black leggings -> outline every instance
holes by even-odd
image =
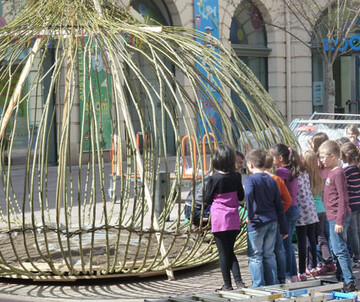
[[[296,231],[298,242],[298,246],[299,268],[299,273],[301,274],[306,272],[306,263],[307,247],[307,243],[306,239],[308,239],[310,245],[309,250],[312,256],[311,259],[312,263],[309,263],[313,269],[317,267],[317,250],[316,246],[315,227],[315,223],[312,224],[303,226],[296,226]]]
[[[213,233],[216,245],[217,245],[218,249],[220,266],[225,286],[228,287],[232,287],[230,271],[232,272],[236,284],[242,282],[242,280],[239,265],[236,257],[234,253],[234,246],[236,239],[237,235],[239,234],[239,230],[231,230],[229,231],[217,232]]]

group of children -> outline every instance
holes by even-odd
[[[249,175],[244,179],[244,187],[236,166],[237,157],[234,149],[222,143],[215,151],[212,162],[215,173],[207,178],[203,206],[198,205],[198,209],[210,208],[211,229],[219,252],[219,258],[224,284],[221,290],[232,290],[231,271],[237,288],[245,287],[241,277],[238,261],[234,253],[234,245],[240,230],[239,203],[245,198],[247,214],[247,225],[249,268],[252,280],[252,288],[279,283],[303,281],[307,279],[306,274],[316,275],[335,271],[334,259],[336,261],[337,279],[345,282],[344,289],[349,292],[357,289],[352,269],[352,265],[360,265],[360,161],[357,138],[359,132],[356,127],[351,126],[346,130],[354,134],[355,140],[349,136],[350,142],[343,143],[332,141],[323,133],[316,134],[309,141],[309,150],[300,155],[295,149],[281,143],[272,146],[269,150],[253,149],[246,154],[246,164]],[[292,240],[294,229],[297,235],[299,266],[297,266]],[[317,247],[319,247],[322,262],[318,263]],[[325,234],[328,225],[329,241]],[[271,172],[275,166],[275,175]],[[200,211],[200,217],[206,215]],[[348,233],[349,242],[345,242]],[[353,256],[352,262],[349,250]]]

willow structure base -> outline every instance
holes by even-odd
[[[256,147],[267,148],[278,141],[296,147],[296,140],[276,104],[249,68],[239,59],[231,48],[206,34],[191,29],[153,24],[143,24],[129,13],[128,7],[119,7],[116,0],[32,0],[12,22],[0,29],[0,70],[0,99],[3,105],[0,121],[0,277],[62,281],[86,278],[106,278],[118,276],[142,276],[166,273],[173,280],[175,271],[215,261],[218,257],[209,224],[195,231],[184,219],[184,202],[190,189],[203,185],[205,174],[212,166],[211,158],[217,145],[225,143],[242,152]],[[236,243],[237,253],[246,251],[246,229],[243,225]],[[21,152],[23,158],[22,165],[16,165],[15,156]],[[193,194],[189,197],[193,214],[196,198]],[[19,150],[19,137],[26,137],[23,149]],[[112,149],[111,163],[104,157]],[[182,144],[184,136],[188,138],[185,148]],[[241,208],[242,224],[246,214]],[[191,187],[184,188],[185,178]],[[140,145],[139,132],[143,139]],[[162,198],[162,207],[157,206]]]

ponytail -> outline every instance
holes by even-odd
[[[356,145],[350,142],[344,143],[346,144],[341,145],[340,150],[341,155],[344,160],[349,161],[346,163],[354,163],[359,169],[360,171],[360,155],[359,150]]]
[[[291,171],[291,179],[289,180],[292,180],[298,177],[300,173],[300,158],[296,150],[290,147],[288,147],[289,151],[289,163],[288,167]]]
[[[275,157],[279,157],[281,156],[283,160],[283,166],[287,168],[291,171],[291,175],[290,180],[291,181],[299,176],[300,172],[300,158],[296,150],[281,143],[278,143],[271,147],[271,151],[272,153]]]

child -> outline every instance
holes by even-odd
[[[323,262],[318,263],[318,267],[317,274],[322,275],[328,273],[333,273],[336,269],[334,265],[327,238],[325,235],[324,228],[326,219],[325,208],[322,200],[321,199],[321,195],[323,187],[323,183],[321,177],[318,166],[318,158],[316,153],[308,150],[304,155],[304,163],[309,176],[311,190],[313,197],[316,210],[319,222],[315,224],[315,234],[317,243],[319,247],[320,257]],[[311,253],[309,253],[309,263],[313,262]],[[309,272],[316,268],[309,265]]]
[[[322,268],[321,274],[329,273],[333,273],[337,270],[333,262],[333,258],[329,248],[330,244],[330,239],[328,233],[329,226],[325,213],[325,208],[323,208],[324,214],[321,214],[319,218],[320,225],[317,229],[317,233],[318,245],[322,244],[322,247],[320,247],[321,255],[325,264]],[[328,134],[321,132],[314,134],[314,136],[308,140],[309,150],[314,152],[318,157],[318,150],[322,143],[329,140]],[[320,160],[318,160],[318,169],[323,185],[325,181],[328,173],[331,170],[325,167],[324,167]],[[317,203],[315,198],[315,205],[321,207],[320,202]],[[322,223],[321,218],[325,219]],[[311,259],[311,253],[308,258]],[[322,205],[323,203],[322,199],[321,201]]]
[[[300,157],[298,159],[300,170],[300,174],[298,178],[298,191],[297,198],[299,210],[299,217],[296,223],[296,231],[298,242],[299,271],[298,281],[307,281],[306,268],[307,240],[308,239],[311,255],[312,255],[310,264],[312,268],[309,273],[314,276],[318,274],[316,269],[317,265],[317,252],[315,230],[315,225],[319,220],[316,211],[310,184],[309,176],[306,170],[305,162],[301,162]]]
[[[309,139],[308,142],[309,149],[317,154],[318,152],[318,150],[321,144],[326,141],[330,139],[329,138],[327,134],[323,132],[318,132]]]
[[[277,266],[277,283],[284,284],[286,279],[286,264],[285,251],[283,245],[283,239],[281,235],[278,227],[276,238],[275,247],[274,251],[275,251],[276,262]],[[285,213],[291,205],[292,200],[289,192],[285,184],[284,180],[280,177],[272,173],[271,170],[273,166],[273,157],[267,153],[266,156],[265,170],[264,172],[273,178],[277,182],[282,200]]]
[[[252,287],[256,287],[275,284],[277,272],[274,248],[278,225],[283,238],[287,237],[284,211],[279,190],[276,181],[264,172],[265,168],[266,154],[265,150],[255,149],[248,153],[246,157],[248,170],[252,173],[245,180],[245,200],[248,213],[247,221],[248,225],[248,242],[249,268],[252,280]]]
[[[285,214],[286,222],[288,228],[287,231],[288,237],[284,240],[284,244],[286,259],[286,268],[287,282],[298,282],[297,267],[294,249],[292,245],[292,241],[293,233],[299,214],[297,198],[298,187],[299,165],[295,156],[296,151],[289,147],[281,143],[279,143],[270,148],[270,153],[274,158],[274,164],[276,168],[275,174],[279,176],[284,180],[292,199],[292,204]]]
[[[246,173],[245,169],[244,164],[245,157],[244,156],[241,152],[237,151],[236,152],[236,171],[241,174],[242,173]]]
[[[213,173],[213,171],[210,171],[204,175],[204,179],[197,182],[195,186],[195,190],[190,190],[186,199],[185,200],[185,219],[189,222],[192,216],[192,224],[196,227],[200,227],[200,220],[202,220],[202,226],[205,226],[209,217],[210,207],[206,207],[203,211],[202,209],[203,201],[203,192],[205,192],[208,181],[210,177]],[[244,155],[240,152],[236,150],[236,172],[241,173],[244,169]],[[192,205],[194,197],[194,206]],[[194,208],[192,212],[192,207]]]
[[[236,257],[234,253],[234,244],[240,229],[240,219],[238,209],[240,200],[244,199],[244,192],[240,174],[236,172],[235,156],[235,152],[233,148],[225,144],[217,147],[212,160],[213,168],[217,171],[209,179],[206,189],[204,201],[206,206],[211,205],[210,214],[211,212],[211,229],[214,236],[215,242],[218,248],[220,266],[224,282],[221,290],[232,290],[230,270],[232,272],[237,288],[243,288],[245,285],[242,280],[239,265]]]
[[[359,148],[360,148],[360,141],[358,139],[359,134],[359,130],[355,124],[351,124],[346,127],[346,134],[350,141],[354,144]]]
[[[354,276],[352,270],[352,265],[345,238],[351,216],[351,211],[348,204],[349,200],[345,174],[339,165],[340,149],[339,145],[334,141],[326,141],[320,146],[319,151],[320,160],[324,166],[330,169],[326,179],[323,193],[324,197],[323,199],[326,213],[329,223],[329,230],[332,247],[334,253],[337,258],[339,265],[341,269],[343,278],[345,282],[344,290],[348,292],[357,290]]]
[[[200,227],[200,220],[202,220],[201,226],[207,225],[207,220],[209,216],[209,207],[202,209],[203,201],[203,193],[204,192],[209,179],[213,172],[210,171],[204,175],[204,179],[197,181],[195,186],[195,190],[190,190],[186,199],[185,200],[185,219],[190,222],[192,217],[192,225],[196,227]],[[194,200],[194,206],[193,203],[193,198]]]
[[[344,144],[340,147],[341,153],[341,158],[344,163],[348,164],[344,169],[345,174],[346,178],[349,198],[349,206],[351,210],[351,218],[348,230],[348,237],[352,252],[353,256],[353,267],[360,267],[360,200],[360,172],[359,167],[360,163],[359,158],[359,152],[357,148],[354,144],[349,142]]]
[[[336,140],[336,141],[339,145],[341,148],[341,144],[342,145],[346,143],[351,142],[349,138],[347,137],[342,137]]]

